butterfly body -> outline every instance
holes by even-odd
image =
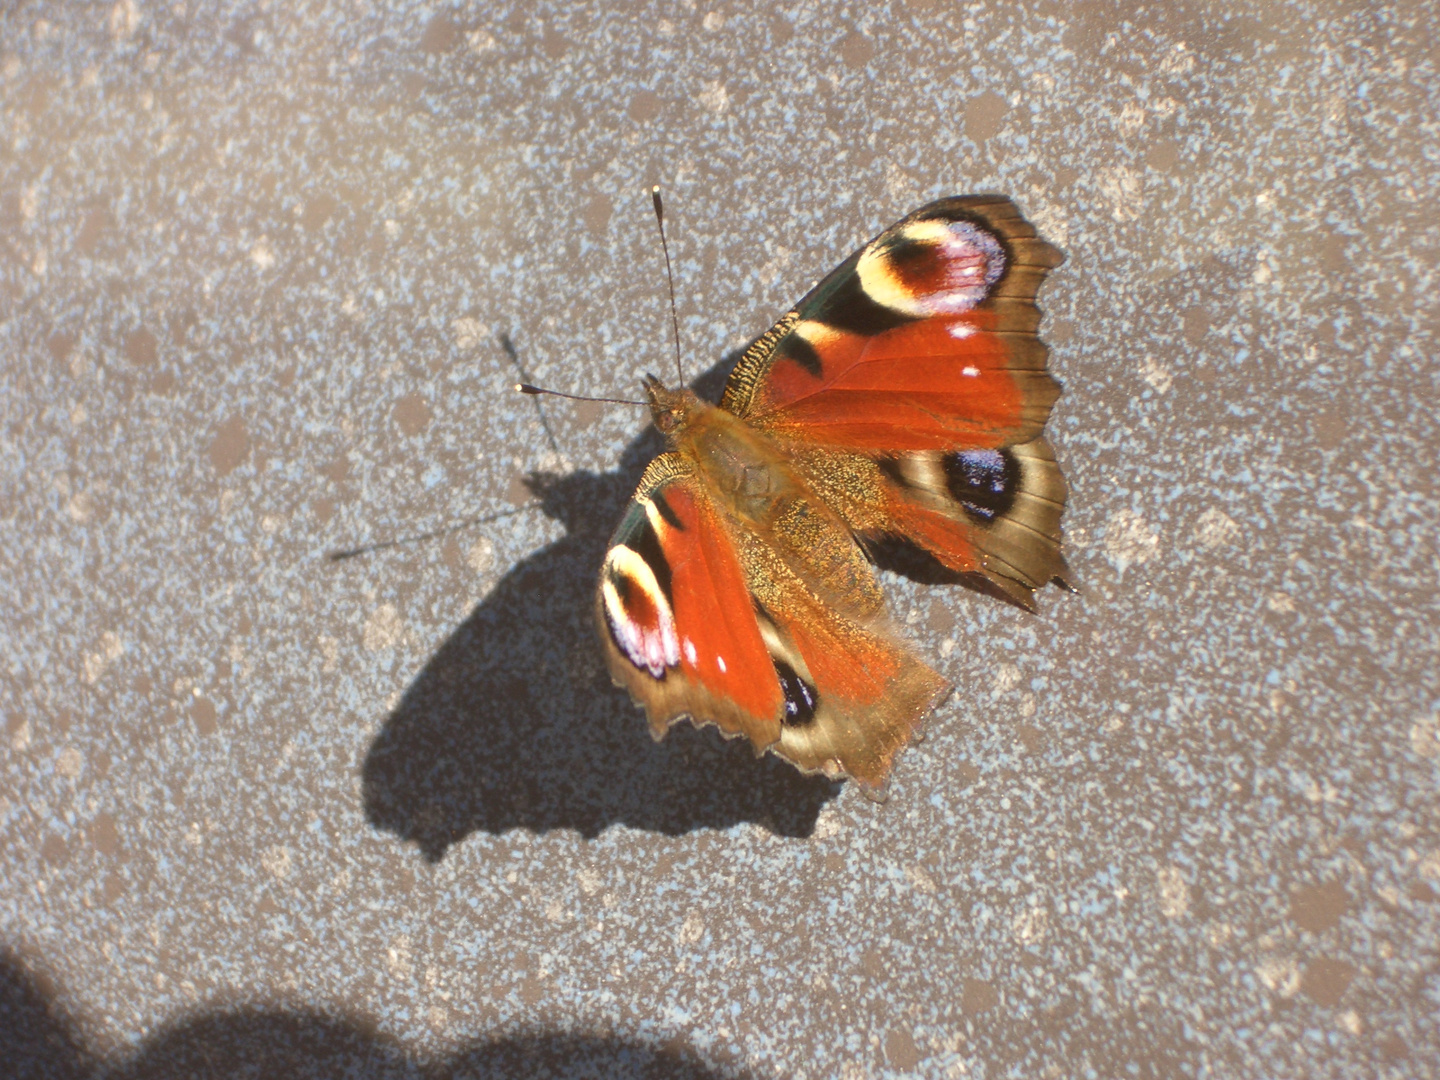
[[[917,548],[952,573],[974,576],[1027,607],[1032,590],[1065,573],[1058,546],[1064,483],[1040,431],[1059,388],[1045,371],[1034,291],[1059,258],[1004,198],[975,197],[930,203],[871,241],[819,285],[740,358],[718,407],[650,377],[646,386],[653,419],[669,447],[648,468],[606,554],[596,601],[597,619],[613,677],[645,706],[656,738],[683,716],[750,739],[758,752],[772,750],[804,769],[880,784],[897,752],[950,687],[901,638],[890,619],[870,557],[872,544],[890,537]]]
[[[883,597],[876,584],[871,565],[848,526],[813,490],[776,441],[727,411],[704,402],[688,389],[674,392],[652,383],[649,389],[656,410],[657,426],[666,436],[672,452],[686,462],[722,517],[730,522],[742,555],[747,553],[746,536],[762,541],[759,549],[776,554],[789,569],[810,583],[818,593],[849,608],[858,605],[873,614],[883,610]],[[775,594],[762,560],[752,560],[761,602]]]

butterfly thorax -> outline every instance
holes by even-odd
[[[857,612],[873,614],[884,604],[868,563],[846,525],[815,493],[769,436],[725,409],[711,405],[687,389],[669,390],[653,380],[646,385],[655,422],[672,450],[697,477],[721,516],[739,525],[735,537],[751,575],[770,576],[757,565],[749,565],[747,545],[756,537],[818,595]],[[768,589],[759,584],[757,594],[764,603]]]
[[[726,510],[751,523],[761,523],[773,516],[777,502],[803,495],[803,485],[770,439],[728,411],[704,402],[689,388],[670,389],[655,380],[647,381],[646,388],[655,425],[671,448],[705,479],[706,489],[717,495]]]

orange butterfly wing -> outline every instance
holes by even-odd
[[[906,323],[872,336],[832,329],[819,323],[801,324],[822,363],[819,376],[787,357],[772,368],[748,419],[766,431],[849,450],[894,451],[1001,445],[1025,431],[1037,431],[1058,389],[1045,372],[1012,371],[1008,349],[984,327],[994,320],[979,314]]]
[[[910,214],[855,253],[748,350],[731,376],[721,405],[776,438],[854,531],[871,540],[896,538],[927,552],[950,572],[976,575],[1028,608],[1033,590],[1068,573],[1060,552],[1060,517],[1066,494],[1064,480],[1041,431],[1061,388],[1045,369],[1048,350],[1036,334],[1041,316],[1034,297],[1047,272],[1063,260],[1003,196],[942,199]]]
[[[871,571],[843,523],[817,504],[780,458],[769,462],[774,484],[792,497],[768,523],[742,522],[722,487],[704,476],[704,437],[652,462],[610,544],[597,589],[596,615],[612,674],[646,708],[652,732],[658,739],[679,718],[715,724],[727,735],[747,735],[758,753],[770,748],[805,771],[851,776],[873,786],[883,781],[895,754],[949,686],[892,633]]]
[[[745,578],[728,528],[692,472],[675,454],[664,454],[652,462],[610,543],[597,590],[597,617],[613,669],[636,698],[647,703],[653,732],[658,738],[682,714],[714,722],[729,734],[744,733],[761,749],[778,740],[783,700],[781,683],[761,635]]]

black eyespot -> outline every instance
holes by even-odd
[[[895,273],[903,280],[910,274],[921,273],[931,268],[936,261],[937,247],[933,240],[916,240],[905,235],[902,231],[883,244],[884,257]]]
[[[775,659],[774,664],[784,695],[784,711],[781,718],[784,725],[794,727],[803,726],[813,721],[818,705],[818,696],[814,687],[808,683],[784,660]]]
[[[972,518],[986,524],[1007,513],[1013,505],[1021,485],[1021,469],[1018,461],[1009,450],[984,449],[963,451],[945,455],[942,460],[948,490]]]

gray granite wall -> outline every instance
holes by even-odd
[[[1440,1074],[1435,290],[1440,104],[1433,12],[1415,3],[943,3],[197,4],[122,0],[113,4],[8,3],[0,17],[0,941],[0,1073],[24,1076],[1354,1077]],[[941,193],[1006,191],[1069,257],[1042,294],[1062,396],[1049,429],[1072,488],[1065,535],[1081,594],[1047,593],[1038,618],[962,589],[887,580],[896,616],[958,690],[902,762],[883,806],[687,728],[657,746],[605,673],[590,623],[591,588],[604,542],[655,443],[633,410],[517,399],[516,374],[558,389],[622,395],[669,362],[663,271],[647,204],[650,183],[666,185],[686,364],[713,390],[737,350],[874,230]],[[441,538],[330,565],[325,552],[471,519],[486,520]]]

